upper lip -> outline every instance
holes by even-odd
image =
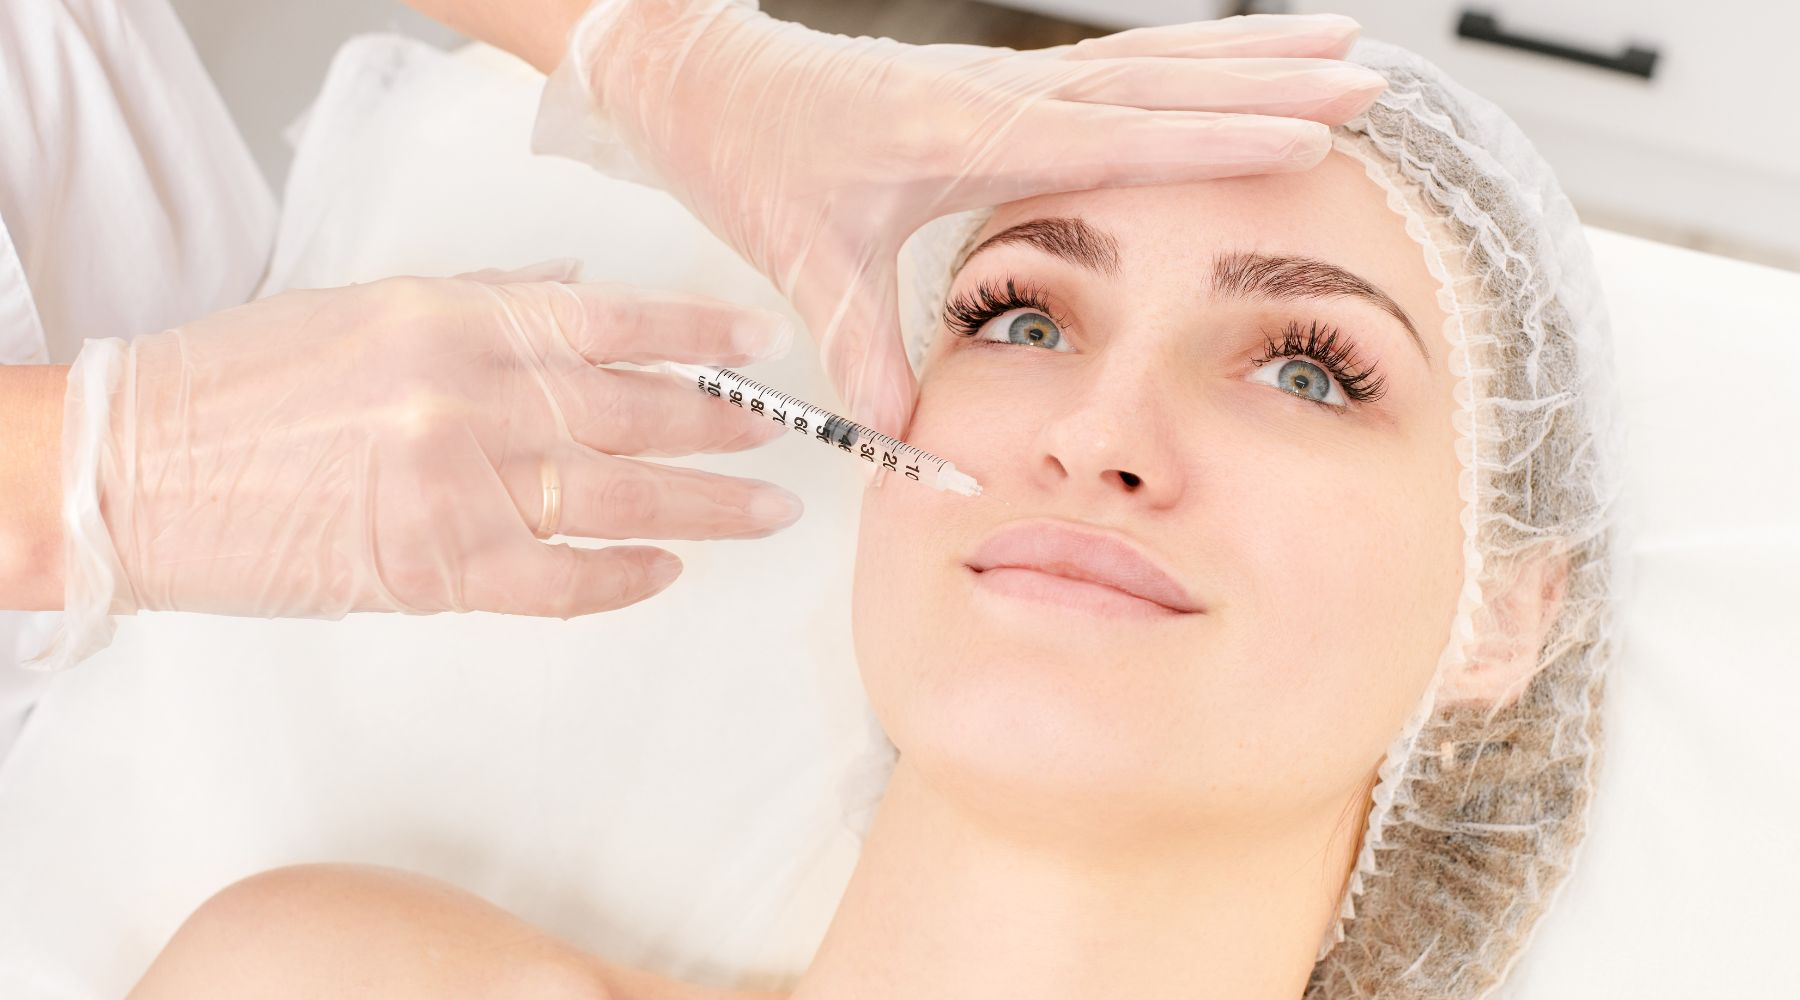
[[[966,564],[978,573],[997,568],[1020,568],[1106,586],[1179,612],[1192,613],[1203,609],[1173,577],[1133,544],[1113,535],[1049,519],[1007,523],[990,534]]]

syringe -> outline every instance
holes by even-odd
[[[983,492],[978,482],[948,461],[728,369],[671,362],[665,362],[650,367],[688,377],[699,390],[758,417],[765,418],[879,468],[902,474],[908,479],[965,496],[977,496]]]

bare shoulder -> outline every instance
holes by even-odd
[[[209,899],[179,929],[130,995],[131,1000],[256,996],[277,1000],[319,997],[381,997],[388,1000],[450,996],[474,998],[531,996],[551,1000],[785,1000],[787,994],[726,991],[701,987],[612,963],[559,939],[483,899],[441,881],[392,869],[345,865],[304,865],[272,870],[235,883]]]

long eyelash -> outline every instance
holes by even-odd
[[[1020,287],[1013,279],[1008,279],[1003,288],[987,282],[980,283],[971,291],[950,297],[944,304],[944,322],[950,331],[960,337],[973,338],[988,321],[1006,312],[1021,308],[1031,308],[1048,316],[1062,329],[1068,326],[1052,311],[1045,295],[1039,290],[1030,286]]]
[[[1267,340],[1266,354],[1251,363],[1259,366],[1279,357],[1289,358],[1303,356],[1320,364],[1338,383],[1347,397],[1357,402],[1374,402],[1385,393],[1385,379],[1374,366],[1362,364],[1356,356],[1354,344],[1334,327],[1324,326],[1315,321],[1303,329],[1299,321],[1292,321],[1287,326],[1279,343],[1272,337]]]

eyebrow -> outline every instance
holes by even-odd
[[[1336,265],[1309,257],[1238,252],[1217,255],[1214,261],[1213,283],[1215,292],[1223,296],[1254,297],[1282,300],[1348,297],[1364,299],[1399,320],[1427,359],[1430,355],[1418,331],[1403,309],[1383,291],[1357,275]]]
[[[1079,218],[1071,217],[1044,217],[1012,226],[986,239],[963,256],[952,270],[958,271],[975,256],[992,247],[1010,244],[1026,245],[1104,275],[1115,275],[1119,268],[1120,255],[1116,239]]]
[[[1302,256],[1238,252],[1221,254],[1214,258],[1213,285],[1217,295],[1288,300],[1346,297],[1361,298],[1399,320],[1427,360],[1431,355],[1410,317],[1390,296],[1363,278],[1335,264]],[[1077,217],[1044,217],[1015,225],[991,236],[960,256],[951,271],[958,272],[977,255],[990,248],[1009,244],[1029,246],[1106,276],[1116,275],[1121,262],[1117,239]]]

